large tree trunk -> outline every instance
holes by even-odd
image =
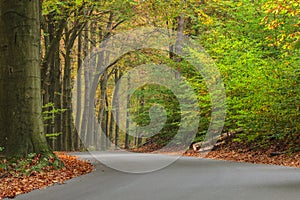
[[[16,156],[16,157],[25,156],[29,153],[33,152],[40,153],[48,153],[49,149],[44,134],[41,113],[41,88],[40,65],[40,27],[39,10],[40,8],[39,1],[2,0],[0,3],[0,91],[0,146],[4,146],[5,150],[4,152],[7,157]]]

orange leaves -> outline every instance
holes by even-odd
[[[269,145],[267,149],[261,148],[254,150],[254,148],[249,147],[243,143],[233,142],[224,142],[214,147],[216,148],[207,154],[202,154],[198,152],[191,150],[187,150],[184,154],[184,156],[202,157],[220,160],[226,160],[240,162],[246,162],[258,164],[268,164],[288,166],[296,167],[300,168],[300,152],[295,153],[291,154],[285,154],[283,149],[279,150],[273,145]],[[160,148],[156,145],[152,144],[148,144],[137,149],[133,149],[133,151],[138,152],[147,152],[145,153],[153,152]],[[180,152],[176,152],[176,149],[171,149],[165,152],[167,154],[173,154],[180,155]]]
[[[74,156],[70,156],[60,152],[56,152],[56,154],[64,164],[64,167],[58,170],[54,170],[53,168],[46,168],[40,172],[34,171],[28,176],[20,175],[13,173],[8,173],[1,170],[0,175],[4,177],[0,179],[0,199],[7,197],[11,198],[16,196],[20,194],[29,192],[33,190],[43,188],[55,184],[63,184],[67,180],[72,178],[78,176],[91,172],[93,170],[93,166],[89,163],[79,160]],[[32,160],[33,166],[36,161],[37,157]],[[49,162],[54,162],[50,157]]]
[[[270,148],[264,151],[265,150],[252,150],[243,145],[229,142],[229,143],[221,145],[215,150],[209,153],[209,154],[205,157],[214,159],[227,160],[239,162],[248,162],[258,164],[268,164],[288,166],[296,167],[300,167],[300,153],[296,153],[292,155],[284,154],[280,152],[273,152],[274,148],[273,149],[270,145]]]
[[[263,7],[265,11],[265,16],[262,20],[268,30],[274,30],[270,33],[274,36],[266,38],[272,44],[268,46],[274,46],[281,47],[284,49],[291,49],[296,48],[295,46],[299,41],[300,38],[298,34],[298,28],[300,13],[300,5],[299,1],[295,0],[285,1],[273,1],[273,0],[265,3]]]

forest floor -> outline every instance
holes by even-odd
[[[300,152],[292,153],[286,153],[279,151],[274,151],[275,147],[271,147],[271,146],[267,149],[252,149],[242,144],[231,142],[228,144],[224,143],[214,148],[212,151],[205,155],[205,159],[206,158],[221,160],[225,160],[239,162],[246,162],[258,164],[266,164],[286,166],[295,167],[300,168]],[[186,156],[194,156],[201,157],[201,154],[192,150],[190,150],[185,153]]]
[[[11,170],[8,172],[0,169],[0,200],[6,197],[9,198],[13,198],[17,195],[30,192],[30,191],[47,187],[56,184],[63,184],[67,180],[93,171],[94,166],[85,161],[78,160],[76,156],[72,156],[59,152],[55,152],[59,159],[64,163],[64,167],[60,169],[56,170],[50,168],[43,170],[39,172],[35,171],[29,175],[24,175],[24,172],[17,170]],[[26,165],[25,168],[28,169],[35,166],[33,161],[31,165]]]
[[[202,154],[198,152],[193,150],[189,150],[184,153],[183,156],[201,157],[220,160],[225,160],[239,162],[246,162],[258,164],[267,164],[294,167],[300,168],[300,152],[289,153],[283,149],[285,149],[283,145],[279,150],[277,145],[270,145],[266,148],[254,148],[246,144],[229,141],[223,141],[213,148],[210,152]],[[137,149],[133,149],[134,152],[155,152],[156,149],[160,149],[154,144],[150,144]],[[165,154],[178,154],[175,149],[169,149],[171,150],[166,150]]]

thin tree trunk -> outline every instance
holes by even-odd
[[[84,90],[83,92],[84,96],[82,105],[84,106],[84,107],[81,119],[80,132],[81,135],[80,136],[81,139],[85,144],[87,148],[89,144],[89,138],[87,133],[87,129],[89,110],[89,93],[90,87],[89,72],[88,63],[85,63],[82,70],[81,69],[81,73],[83,73],[84,79]],[[88,24],[86,24],[85,27],[84,37],[83,46],[83,52],[85,59],[86,60],[90,59],[86,56],[88,56],[89,46]]]
[[[109,123],[110,125],[109,120],[109,116],[108,105],[109,107],[108,103],[108,99],[106,94],[105,104],[106,103],[105,118],[105,125],[106,135],[105,133],[106,137],[106,141],[105,139],[106,143],[106,148],[109,148],[110,146],[110,141],[109,143],[110,139],[110,135],[108,134],[110,134],[109,130],[110,132]]]
[[[101,148],[102,150],[106,149],[106,140],[108,139],[107,136],[107,129],[106,122],[107,118],[106,113],[107,115],[106,98],[106,91],[107,81],[108,75],[106,70],[103,75],[102,79],[100,82],[100,98],[99,115],[98,120],[100,124],[101,130]],[[101,58],[99,58],[100,60],[101,63]],[[98,56],[100,57],[102,57],[103,56]],[[103,64],[103,61],[102,62]]]
[[[141,89],[141,98],[139,103],[140,105],[138,106],[141,106],[141,110],[144,111],[145,99],[144,94],[145,90],[143,86]],[[138,133],[138,138],[137,145],[139,148],[142,144],[142,139],[143,141],[142,134],[140,133]]]
[[[114,124],[115,136],[115,149],[118,149],[119,147],[119,125],[118,127],[119,121],[119,106],[117,105],[116,104],[115,117],[116,120]],[[118,89],[120,88],[116,87],[119,79],[121,76],[120,72],[119,74],[119,69],[117,68],[116,67],[114,76],[115,81],[115,85],[116,89],[115,90],[115,94],[118,94]],[[115,98],[117,98],[117,99],[115,99],[115,102],[118,102],[118,98],[118,96],[114,97]]]
[[[95,126],[95,118],[94,99],[89,98],[88,96],[89,99],[88,104],[89,102],[88,108],[89,106],[89,112],[87,124],[87,132],[89,140],[89,144],[92,148],[96,148],[97,144],[96,146],[97,141],[95,141],[97,138],[97,133],[94,128]],[[96,43],[96,22],[92,22],[90,26],[90,31],[89,29],[90,35],[90,51],[92,51],[94,47],[95,49]],[[88,71],[88,79],[89,83],[87,84],[91,85],[91,83],[94,77],[94,71],[89,68]],[[96,57],[93,56],[93,57],[88,58],[92,61],[91,62],[90,64],[88,67],[92,67],[90,65],[94,65],[92,64],[96,63]],[[90,92],[92,89],[93,91],[92,86],[90,86],[90,90],[86,92],[90,93]]]
[[[75,149],[80,149],[82,145],[80,142],[80,138],[78,134],[79,134],[81,121],[81,117],[82,115],[81,110],[82,100],[81,102],[82,97],[82,93],[81,88],[82,87],[81,82],[81,77],[82,59],[82,31],[79,32],[78,38],[77,45],[78,43],[77,61],[78,64],[77,69],[77,74],[80,76],[76,78],[77,82],[76,90],[77,88],[76,107],[76,117],[75,121],[76,125],[76,136],[74,140],[75,144],[74,143]]]
[[[60,52],[60,46],[57,46],[56,52],[55,55],[55,60],[53,72],[53,82],[52,82],[54,89],[53,97],[53,101],[55,108],[61,110],[62,108],[62,89],[61,70],[61,66],[60,55],[59,50]],[[62,122],[61,124],[62,117],[62,113],[58,113],[54,118],[54,127],[53,132],[55,133],[59,133],[61,134],[57,136],[56,141],[55,150],[62,150]]]
[[[181,62],[182,60],[183,59],[179,56],[177,55],[180,55],[182,51],[182,45],[184,34],[184,27],[185,21],[184,16],[182,13],[178,18],[177,35],[177,37],[175,46],[175,50],[176,56],[174,57],[174,61],[177,62]],[[178,78],[180,73],[180,68],[177,68],[176,72],[175,70],[175,78]]]
[[[114,136],[113,132],[114,134],[114,123],[115,123],[112,115],[112,111],[109,111],[109,140],[112,144],[113,142]]]
[[[127,94],[127,98],[126,103],[127,103],[126,110],[126,125],[125,140],[125,149],[129,149],[130,145],[129,134],[129,128],[130,130],[129,123],[129,117],[130,101],[130,94]],[[127,83],[128,91],[129,91],[131,82],[130,77],[130,75],[128,71]]]

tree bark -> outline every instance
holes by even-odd
[[[4,154],[8,157],[21,157],[33,152],[38,153],[49,153],[49,150],[44,133],[41,112],[42,112],[41,91],[40,58],[40,1],[1,0],[0,5],[0,89],[0,146],[5,147]]]
[[[116,120],[114,124],[115,138],[114,145],[115,143],[115,149],[118,149],[119,147],[119,125],[118,127],[119,121],[119,105],[116,105],[115,112],[114,111],[115,116],[115,120]],[[122,75],[120,73],[118,67],[115,70],[114,79],[115,83],[115,87],[117,85],[118,81]],[[118,94],[119,89],[120,88],[116,87],[115,92],[115,94]],[[118,99],[115,99],[116,102],[119,102]],[[114,98],[118,98],[117,96]]]
[[[82,95],[81,86],[82,88],[81,81],[81,77],[79,77],[75,80],[77,80],[76,93],[77,93],[76,102],[76,117],[75,122],[77,130],[76,130],[74,147],[79,150],[81,147],[80,138],[78,134],[80,133],[80,125],[82,113],[81,114]],[[78,44],[77,50],[78,48],[77,57],[77,64],[78,62],[77,70],[77,74],[81,75],[80,70],[81,72],[82,62],[82,31],[80,31],[78,35],[77,45]]]
[[[130,125],[129,120],[130,113],[129,115],[130,103],[130,94],[127,94],[127,100],[126,104],[127,102],[126,110],[127,108],[126,113],[126,126],[125,141],[125,149],[129,149],[130,146],[129,133],[130,130],[129,123]],[[130,75],[128,71],[127,83],[128,91],[130,90],[131,81],[130,79]]]

